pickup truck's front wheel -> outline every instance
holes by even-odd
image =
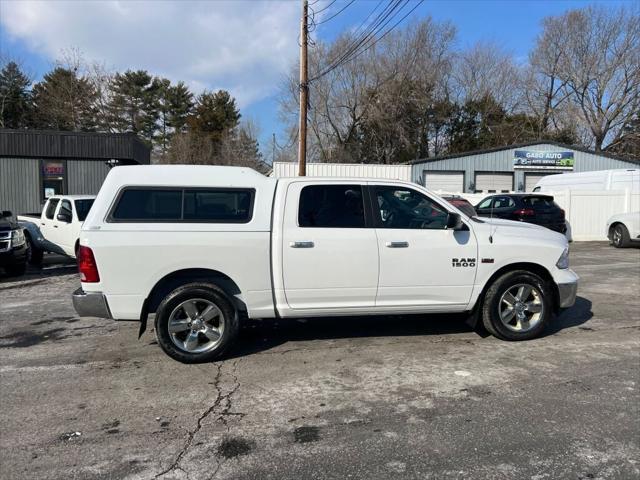
[[[526,271],[513,271],[498,277],[486,292],[483,305],[483,324],[490,333],[499,338],[507,340],[526,340],[537,337],[544,330],[552,315],[552,293],[544,280],[537,275]]]
[[[220,357],[232,344],[238,335],[239,325],[237,312],[223,290],[214,284],[204,283],[193,283],[179,287],[172,292],[161,302],[156,313],[155,326],[157,340],[164,352],[176,360],[185,363],[198,363],[211,361]]]

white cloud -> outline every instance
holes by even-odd
[[[52,59],[58,58],[64,49],[78,48],[87,60],[98,61],[121,71],[128,69],[145,69],[153,74],[167,77],[174,81],[182,80],[196,90],[226,88],[237,98],[241,108],[275,93],[282,77],[296,58],[299,27],[299,2],[253,1],[121,1],[2,1],[0,22],[9,36],[22,42],[31,50]]]

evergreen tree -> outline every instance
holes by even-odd
[[[235,99],[226,91],[220,90],[214,93],[212,92],[205,92],[198,96],[193,112],[188,122],[191,130],[197,133],[208,136],[215,143],[220,143],[233,129],[237,127],[241,115],[237,109]]]
[[[193,96],[184,83],[180,82],[173,87],[168,79],[155,79],[159,86],[158,105],[159,122],[157,134],[155,138],[155,142],[162,154],[166,153],[175,134],[180,133],[184,133],[186,129],[187,118],[193,107]]]
[[[27,120],[30,104],[30,96],[29,87],[31,82],[27,76],[23,73],[15,62],[8,62],[0,72],[0,128],[23,128],[27,126]]]
[[[94,87],[87,78],[78,76],[76,71],[60,67],[56,67],[53,71],[46,74],[41,82],[35,84],[32,91],[33,105],[33,125],[37,128],[76,131],[95,131],[97,122],[94,102],[97,94]]]
[[[111,123],[116,131],[125,132],[132,132],[140,136],[150,144],[152,144],[157,129],[159,96],[162,87],[160,81],[153,79],[149,73],[143,70],[134,71],[128,70],[124,73],[115,73],[111,87],[111,97],[109,108]]]

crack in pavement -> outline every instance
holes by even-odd
[[[229,429],[226,418],[228,416],[239,416],[241,420],[245,415],[243,412],[230,412],[232,404],[231,398],[238,389],[240,385],[236,372],[238,359],[232,364],[233,368],[230,374],[233,378],[233,387],[225,394],[222,393],[221,383],[223,362],[217,363],[217,372],[213,384],[217,394],[213,404],[208,408],[199,416],[194,429],[187,432],[187,437],[183,446],[174,460],[166,469],[155,475],[154,479],[157,479],[175,470],[179,470],[185,473],[186,477],[189,478],[189,473],[182,468],[180,464],[190,448],[195,437],[201,429],[203,421],[212,414],[215,413],[216,409],[224,402],[224,406],[215,419],[216,422],[221,419],[228,433]],[[223,462],[219,462],[211,478],[216,474]]]

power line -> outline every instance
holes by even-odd
[[[382,11],[365,29],[359,37],[354,38],[350,44],[345,47],[344,52],[339,55],[328,63],[327,67],[311,80],[314,80],[328,73],[339,66],[343,61],[365,41],[371,37],[379,26],[399,5],[402,0],[392,0]],[[362,27],[363,23],[358,30]]]
[[[359,39],[356,38],[351,45],[346,48],[345,52],[336,59],[330,62],[328,66],[309,81],[313,81],[318,79],[354,58],[354,55],[359,55],[375,44],[384,36],[385,36],[412,12],[425,0],[422,0],[413,8],[398,22],[383,34],[383,36],[376,39],[376,35],[388,25],[404,8],[409,2],[409,0],[394,0],[377,16],[369,27],[367,27]],[[358,52],[360,48],[369,42],[373,39],[373,43],[371,43],[362,50]]]
[[[355,0],[351,0],[350,2],[346,4],[343,8],[330,17],[320,22],[316,23],[315,22],[315,26],[323,24],[331,20],[337,16],[345,10],[351,5],[355,2]]]
[[[332,6],[337,0],[332,0],[330,3],[323,8],[313,13],[321,13],[321,12],[326,10]],[[318,2],[314,2],[314,4],[316,3]]]

